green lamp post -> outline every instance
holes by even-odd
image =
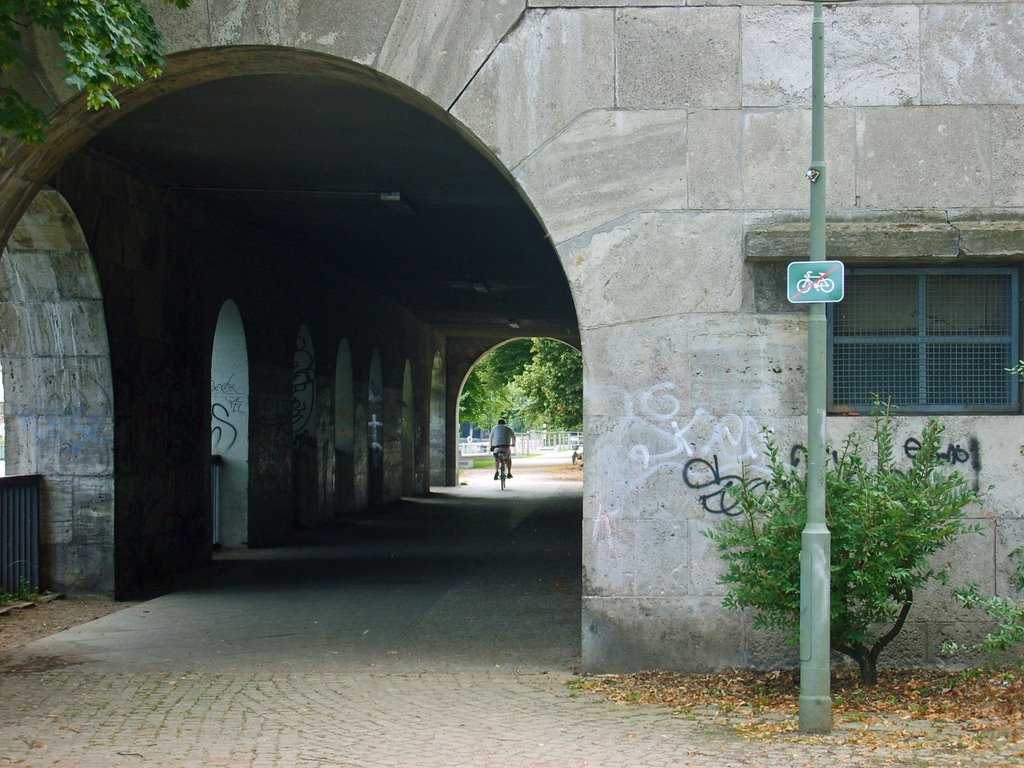
[[[827,330],[825,303],[816,301],[809,306],[808,349],[808,418],[807,521],[802,533],[801,552],[800,677],[799,722],[802,733],[829,733],[832,727],[832,707],[830,689],[830,534],[826,524],[825,501]],[[822,2],[815,0],[812,28],[812,160],[806,175],[810,183],[810,262],[824,262],[826,258],[826,229],[825,225],[826,181],[824,111],[824,26]]]

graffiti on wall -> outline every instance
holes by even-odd
[[[306,335],[300,333],[296,341],[293,370],[292,411],[293,435],[297,445],[303,444],[316,445],[313,433],[313,419],[315,395],[315,377],[314,360],[309,339]]]
[[[234,374],[225,381],[221,382],[211,382],[211,435],[212,451],[224,454],[236,444],[239,434],[239,420],[247,417],[247,396],[238,389],[234,382]]]
[[[729,489],[746,482],[755,490],[765,487],[770,473],[765,461],[767,446],[764,423],[749,412],[719,416],[698,407],[687,420],[672,383],[662,383],[648,389],[637,399],[627,398],[625,402],[627,439],[626,455],[634,488],[639,488],[657,473],[678,473],[684,486],[695,493],[702,508],[710,514],[731,516],[739,513]],[[979,440],[972,436],[961,442],[951,442],[939,456],[954,468],[969,469],[975,490],[979,489],[981,465]],[[796,443],[789,451],[789,468],[796,468],[806,461],[807,448]],[[918,438],[908,437],[903,444],[904,455],[912,459],[921,448]],[[831,451],[827,459],[838,462],[838,452]]]
[[[696,491],[702,507],[710,513],[729,515],[736,505],[727,490],[744,476],[762,477],[767,471],[762,465],[766,447],[761,424],[750,412],[718,416],[700,407],[686,420],[672,383],[661,383],[647,390],[636,400],[626,399],[626,421],[629,440],[627,454],[635,485],[641,485],[656,474],[666,472],[679,473],[685,486]]]

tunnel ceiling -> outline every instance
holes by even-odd
[[[446,336],[490,339],[526,335],[575,339],[579,335],[568,286],[557,256],[532,212],[503,173],[472,145],[442,121],[392,96],[329,78],[260,75],[210,82],[159,98],[127,114],[90,143],[89,149],[129,166],[162,185],[194,195],[223,214],[259,227],[315,256],[319,273],[342,282],[353,278],[402,305]]]

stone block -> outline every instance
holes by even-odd
[[[739,110],[698,110],[689,113],[686,122],[686,151],[687,207],[691,209],[740,209],[742,205],[742,184],[741,147],[743,116]]]
[[[714,410],[721,419],[727,413],[735,414],[731,418],[754,419],[753,428],[758,428],[769,420],[805,414],[806,342],[805,319],[797,316],[782,316],[767,318],[748,317],[739,322],[720,316],[711,316],[695,327],[690,340],[690,391],[693,404],[697,407]],[[750,433],[749,423],[743,432]]]
[[[826,225],[826,248],[828,257],[850,264],[893,264],[905,259],[951,260],[959,256],[963,226],[948,221],[945,213],[922,212],[911,218],[900,213],[870,220],[848,221],[833,221]],[[744,250],[746,260],[787,262],[807,259],[810,250],[809,220],[771,224],[765,226],[749,225],[745,237]],[[980,244],[981,234],[975,240]]]
[[[744,114],[742,148],[744,205],[747,210],[759,209],[772,210],[786,209],[807,210],[809,206],[809,183],[805,174],[811,159],[811,110],[749,112]],[[833,109],[828,112],[826,123],[827,205],[848,208],[856,204],[855,154],[853,144],[854,113],[850,110]]]
[[[538,210],[554,242],[559,243],[636,211],[683,209],[687,205],[685,125],[687,116],[682,111],[626,112],[601,110],[585,115],[545,146],[518,169],[515,175]]]
[[[690,549],[690,593],[697,595],[724,597],[728,589],[718,581],[727,570],[715,543],[705,534],[717,526],[724,516],[710,516],[702,520],[692,520],[688,522]]]
[[[754,311],[760,313],[776,313],[805,314],[806,310],[801,305],[790,302],[787,296],[787,264],[783,263],[757,264],[748,264],[748,271],[751,299]]]
[[[691,594],[690,575],[689,533],[685,516],[689,510],[685,499],[677,497],[677,518],[668,520],[648,519],[638,521],[636,535],[636,594],[642,597],[681,597]]]
[[[857,188],[861,206],[880,209],[917,208],[984,207],[990,204],[992,168],[988,111],[982,108],[949,106],[945,107],[885,108],[861,111],[857,120]]]
[[[114,550],[113,546],[89,545],[80,546],[48,545],[41,548],[45,588],[54,591],[83,594],[114,594]]]
[[[740,214],[723,212],[649,213],[622,219],[609,229],[584,236],[563,245],[560,250],[567,274],[575,292],[589,299],[577,309],[581,326],[593,327],[688,313],[738,312],[742,301],[742,219]]]
[[[34,474],[44,471],[38,467],[37,453],[41,448],[35,438],[35,417],[12,416],[8,411],[5,415],[5,468],[7,476]]]
[[[169,52],[174,52],[209,47],[211,32],[209,8],[210,2],[194,2],[186,9],[181,9],[160,0],[147,0],[146,4],[160,33],[164,44]]]
[[[41,485],[40,492],[40,542],[42,546],[71,544],[74,539],[74,494],[72,478],[57,474],[49,474]]]
[[[930,582],[914,594],[914,609],[916,617],[929,616],[942,616],[950,618],[960,615],[966,619],[972,614],[964,610],[951,594],[952,590],[964,587],[971,583],[978,583],[983,594],[993,594],[995,589],[993,554],[994,548],[995,526],[992,521],[973,521],[982,528],[980,533],[964,533],[946,547],[933,555],[931,561],[934,567],[948,569],[950,576],[949,584],[945,585],[938,581]]]
[[[3,299],[16,302],[33,303],[54,301],[59,297],[57,281],[49,255],[44,253],[12,251],[8,249],[0,260],[0,282]]]
[[[272,2],[265,0],[214,0],[208,4],[213,45],[281,45],[320,51],[368,65],[375,61],[400,4],[400,0],[324,0],[314,3],[295,0]]]
[[[114,479],[112,473],[101,476],[82,476],[72,478],[74,539],[77,544],[112,546],[114,542]]]
[[[1024,104],[1024,72],[1020,66],[1024,45],[1021,29],[1024,25],[1024,9],[1018,3],[985,3],[981,4],[929,4],[921,7],[921,52],[922,96],[924,104]]]
[[[76,250],[88,250],[88,246],[74,214],[69,205],[59,193],[47,189],[39,192],[14,229],[7,247],[12,252],[22,252]]]
[[[605,7],[615,8],[622,7],[675,7],[684,4],[681,0],[527,0],[527,6],[531,8],[582,8]]]
[[[794,636],[782,630],[755,628],[754,623],[755,611],[747,609],[742,612],[730,611],[743,617],[743,628],[745,664],[758,669],[794,669],[800,666],[799,648]]]
[[[901,105],[918,102],[920,98],[919,51],[919,14],[915,6],[888,6],[881,15],[875,7],[830,6],[825,9],[826,45],[825,80],[825,102],[830,107],[851,106]],[[743,107],[809,106],[811,102],[811,9],[803,6],[744,5],[742,11]]]
[[[646,417],[646,410],[655,407],[659,401],[672,401],[674,407],[688,410],[690,398],[690,369],[689,324],[700,321],[698,317],[666,317],[584,330],[584,374],[587,385],[586,405],[588,418],[605,415],[629,419]],[[663,413],[658,419],[667,422],[672,417]],[[635,343],[637,339],[646,339],[644,344]]]
[[[678,8],[622,9],[616,12],[615,38],[616,58],[617,106],[629,109],[667,109],[693,107],[716,108],[739,108],[740,102],[739,10],[735,8],[682,7]]]
[[[495,50],[451,110],[452,115],[468,126],[510,169],[586,112],[597,109],[611,109],[614,105],[614,73],[613,12],[606,10],[560,10],[530,11]]]
[[[1019,128],[1024,122],[1024,107],[994,107],[992,111],[992,136],[991,145],[993,169],[993,205],[1019,207],[1024,206],[1024,142]]]
[[[1019,219],[994,221],[961,220],[951,215],[952,222],[960,236],[960,249],[963,255],[972,256],[993,257],[997,259],[1013,258],[1017,261],[1024,253],[1024,223]]]
[[[28,331],[25,305],[12,303],[0,300],[0,328],[4,329],[0,337],[0,359],[4,360],[4,365],[9,365],[12,356],[26,354],[28,350]]]
[[[680,671],[703,671],[725,669],[744,665],[744,647],[742,619],[739,614],[723,608],[718,600],[699,597],[671,598],[623,598],[583,597],[583,633],[582,644],[584,672],[625,673],[656,668]]]
[[[639,567],[636,521],[627,519],[616,510],[599,503],[587,510],[595,516],[583,518],[583,589],[585,594],[597,596],[635,595],[637,571]]]
[[[285,36],[287,43],[299,48],[319,51],[367,65],[374,65],[389,32],[394,26],[399,8],[404,4],[399,0],[319,0],[313,3],[302,0],[291,0],[283,4]]]
[[[109,416],[83,413],[59,417],[41,417],[40,422],[53,431],[59,458],[60,471],[64,474],[78,476],[106,475],[112,472],[114,463],[113,452],[113,425]]]
[[[88,250],[72,250],[52,253],[51,257],[57,282],[58,294],[65,299],[80,299],[102,300],[103,295],[92,258]]]
[[[379,70],[411,86],[445,107],[451,105],[497,45],[522,15],[525,5],[524,0],[512,2],[505,0],[407,0],[402,3],[391,27],[376,65]]]

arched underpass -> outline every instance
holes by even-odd
[[[354,65],[311,54],[245,48],[221,52],[215,64],[194,53],[171,57],[165,79],[125,95],[123,112],[94,117],[96,133],[86,144],[50,144],[51,194],[59,213],[38,213],[80,229],[83,252],[93,260],[106,324],[92,329],[110,343],[95,380],[57,383],[112,403],[114,427],[95,439],[115,457],[104,465],[87,522],[73,496],[82,492],[69,470],[66,517],[75,557],[59,534],[44,531],[49,562],[61,564],[48,583],[72,593],[78,583],[111,585],[118,596],[136,596],[195,572],[209,559],[211,543],[260,549],[248,573],[267,596],[284,580],[278,547],[294,536],[340,536],[347,563],[321,571],[315,559],[296,568],[304,575],[345,574],[359,584],[393,585],[413,577],[441,591],[445,579],[468,578],[541,502],[502,500],[508,510],[476,514],[402,499],[428,496],[431,480],[456,481],[455,401],[461,381],[481,352],[515,335],[542,335],[580,344],[566,277],[540,222],[506,171],[446,113],[405,87]],[[558,612],[574,655],[578,646],[581,501],[578,492],[556,502],[558,524],[543,523],[547,545],[571,553],[572,611]],[[385,558],[370,567],[350,546],[385,546],[381,539],[363,539],[365,530],[395,535],[393,546],[423,548],[415,562]],[[61,435],[29,456],[9,457],[16,473],[46,471],[32,461],[61,450]],[[246,348],[224,355],[218,346],[218,320],[229,305],[234,336]],[[517,616],[497,609],[488,618],[496,637],[514,641]],[[430,560],[432,548],[465,537],[465,561]],[[230,419],[243,419],[249,447],[241,456],[219,453],[218,444],[244,431]],[[47,415],[25,390],[18,411],[40,420]],[[26,360],[50,354],[37,335],[24,341]],[[445,620],[471,637],[470,620],[452,608]],[[23,242],[31,241],[32,227],[20,223]],[[211,479],[211,449],[215,456],[219,480]]]

